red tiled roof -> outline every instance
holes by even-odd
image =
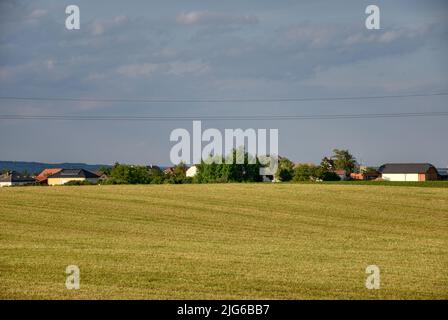
[[[365,174],[361,173],[352,173],[351,172],[350,177],[356,180],[363,180],[365,176]]]
[[[174,172],[174,167],[170,167],[166,168],[163,172],[166,174],[169,174]]]
[[[61,168],[52,168],[50,169],[44,169],[38,176],[34,177],[40,182],[47,180],[47,177],[50,175],[56,174],[62,170]]]

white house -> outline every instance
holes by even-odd
[[[24,176],[16,171],[12,171],[0,176],[0,187],[26,185],[35,183],[36,181],[33,177]]]
[[[198,170],[197,166],[193,166],[189,168],[186,172],[186,177],[194,177],[198,172]]]
[[[412,182],[424,181],[439,180],[440,176],[436,168],[432,165],[428,163],[389,163],[381,166],[378,171],[381,173],[381,179],[388,181],[414,181]]]

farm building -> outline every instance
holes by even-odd
[[[165,169],[164,168],[163,173],[168,175],[169,174],[173,174],[174,172],[174,167],[169,167]]]
[[[380,175],[380,173],[376,171],[367,171],[369,172],[352,173],[350,174],[350,178],[354,180],[362,180],[366,181],[369,180],[373,180],[377,179]]]
[[[150,174],[157,174],[162,173],[162,169],[158,166],[154,165],[149,165],[145,167],[147,168],[147,169]]]
[[[48,177],[48,185],[62,185],[67,183],[71,181],[87,181],[93,183],[97,183],[100,177],[96,174],[91,172],[84,169],[64,169]]]
[[[383,180],[392,181],[426,181],[439,180],[439,175],[437,169],[432,165],[428,163],[388,163],[390,164],[385,164],[380,167],[379,171]]]
[[[440,176],[441,180],[448,180],[448,168],[439,168],[437,169]]]
[[[48,176],[50,176],[59,172],[63,169],[59,168],[47,168],[49,169],[45,169],[38,175],[36,177],[37,182],[41,184],[47,184],[48,182]]]
[[[339,177],[341,181],[349,180],[350,176],[347,171],[342,169],[339,169],[334,171]]]
[[[0,187],[11,186],[27,185],[35,183],[37,181],[33,178],[28,176],[25,176],[16,171],[12,171],[7,173],[0,176]]]
[[[189,168],[186,172],[186,177],[193,177],[197,174],[198,170],[197,166],[193,166]]]
[[[173,167],[168,167],[163,170],[163,173],[166,175],[173,175],[177,174],[184,175],[185,177],[187,169],[185,166],[175,166]]]

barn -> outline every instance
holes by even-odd
[[[46,168],[48,169],[44,169],[40,174],[36,176],[36,180],[41,184],[48,184],[48,176],[50,176],[59,172],[63,170],[60,168]]]
[[[16,186],[33,184],[37,181],[33,178],[28,176],[23,175],[20,173],[16,171],[12,171],[4,174],[0,176],[0,187],[12,186]]]
[[[439,180],[439,174],[436,168],[432,164],[426,163],[388,163],[381,166],[378,171],[381,173],[381,179],[388,181],[428,181]]]

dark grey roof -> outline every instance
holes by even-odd
[[[24,182],[31,182],[29,183],[35,182],[35,179],[31,177],[27,176],[25,176],[16,171],[13,171],[6,174],[0,176],[0,182]]]
[[[437,172],[437,169],[432,165],[428,163],[389,163],[381,166],[378,171],[382,173],[427,173],[430,168],[434,168]]]
[[[55,174],[48,177],[49,178],[98,178],[100,177],[96,174],[91,172],[84,169],[64,169],[59,172]]]

